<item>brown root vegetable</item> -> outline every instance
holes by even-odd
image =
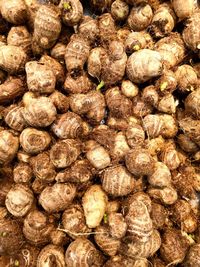
[[[111,157],[114,163],[115,162],[119,162],[123,161],[126,154],[130,149],[129,145],[128,145],[126,137],[124,133],[122,132],[118,132],[115,136],[113,143],[113,145],[111,151]]]
[[[108,44],[112,41],[116,39],[116,29],[115,22],[110,13],[104,13],[104,14],[100,16],[98,21],[99,29],[100,40],[102,44],[103,45]]]
[[[155,86],[153,85],[149,85],[151,86],[148,86],[143,89],[142,96],[143,101],[148,104],[154,107],[158,107],[157,106],[159,99],[159,95],[157,90]]]
[[[134,205],[135,205],[135,201],[143,202],[142,203],[146,206],[149,213],[150,213],[152,208],[151,205],[151,200],[149,196],[145,193],[141,191],[139,191],[129,196],[126,200],[124,204],[123,211],[124,214],[128,214],[127,213],[133,204]]]
[[[103,265],[103,257],[100,251],[99,251],[94,247],[93,243],[85,238],[77,238],[75,241],[71,242],[71,243],[68,247],[65,254],[65,263],[66,263],[68,267],[73,267],[75,263],[76,267],[87,267],[92,266],[99,267]]]
[[[5,114],[4,119],[7,125],[12,129],[20,132],[24,129],[26,125],[25,121],[23,117],[23,107],[16,105],[11,105],[5,110]],[[16,91],[16,88],[15,89]]]
[[[108,214],[108,215],[114,212],[114,213],[118,211],[119,211],[120,205],[119,201],[115,200],[111,201],[110,200],[107,204],[106,209],[106,214]]]
[[[148,137],[153,138],[157,137],[161,134],[161,130],[163,126],[163,122],[161,118],[161,117],[156,114],[150,114],[146,116],[145,116],[143,120],[143,127],[146,132],[148,136]]]
[[[27,56],[25,52],[22,47],[18,46],[10,45],[6,45],[4,46],[0,46],[0,68],[10,73],[10,74],[14,74],[22,72],[24,70],[25,64],[27,60]]]
[[[19,150],[17,153],[17,158],[19,162],[28,163],[30,162],[31,155],[22,150]]]
[[[71,206],[66,209],[65,210],[62,215],[62,224],[64,229],[63,229],[71,238],[75,239],[85,233],[86,237],[88,233],[88,236],[91,230],[86,225],[84,214],[82,207],[80,205],[72,204]]]
[[[103,190],[102,190],[101,186],[97,185],[92,185],[85,193],[82,199],[82,205],[84,210],[85,220],[86,218],[86,223],[89,228],[94,228],[100,225],[102,219],[105,213],[108,200],[107,196]]]
[[[71,112],[67,112],[57,117],[57,118],[53,124],[52,124],[51,128],[53,132],[57,137],[61,139],[70,138],[75,138],[80,137],[83,133],[83,122],[80,116],[79,116],[75,113]]]
[[[53,224],[50,223],[48,217],[43,213],[37,210],[33,210],[28,214],[24,220],[23,231],[23,233],[25,237],[30,243],[39,247],[44,245],[48,243],[50,240],[50,234],[54,227]]]
[[[170,5],[166,3],[160,5],[153,15],[152,21],[149,29],[151,33],[155,38],[159,38],[164,37],[164,36],[169,34],[173,29],[175,25],[176,21],[176,17],[174,12]]]
[[[32,168],[33,173],[35,177],[45,183],[54,181],[56,174],[55,168],[53,164],[50,159],[49,153],[47,152],[43,152],[34,157],[33,156],[30,160],[30,164]]]
[[[178,18],[182,20],[189,17],[194,13],[197,8],[197,1],[193,0],[186,0],[184,4],[184,6],[182,6],[182,2],[179,0],[172,0],[172,6]]]
[[[19,142],[18,137],[15,137],[12,133],[7,130],[4,130],[0,132],[0,163],[2,164],[6,164],[12,161],[16,154],[18,150],[19,146]]]
[[[183,236],[182,235],[180,230],[177,230],[174,228],[170,229],[166,229],[162,237],[162,242],[160,250],[161,256],[163,260],[167,263],[171,264],[172,263],[177,264],[183,262],[184,258],[185,258],[188,247],[189,247],[188,240]]]
[[[161,119],[163,122],[163,127],[161,129],[161,133],[159,133],[163,136],[161,137],[168,138],[174,138],[176,135],[178,131],[177,121],[175,120],[174,116],[167,114],[162,114],[164,115],[160,115]]]
[[[16,184],[17,183],[22,183],[26,184],[30,183],[32,178],[33,174],[31,167],[26,163],[21,162],[19,163],[14,167],[13,172],[13,178]]]
[[[139,91],[138,87],[129,80],[123,80],[121,84],[121,91],[126,97],[131,98],[132,98],[138,95]]]
[[[13,77],[8,77],[5,82],[0,85],[0,102],[1,104],[5,104],[10,102],[14,100],[16,98],[22,96],[25,91],[25,89],[24,84],[22,79]]]
[[[147,259],[132,259],[126,256],[119,255],[115,255],[117,256],[112,257],[105,263],[104,267],[113,267],[111,266],[120,267],[138,267],[136,266],[144,267],[148,267],[149,264]]]
[[[57,183],[52,186],[47,186],[41,193],[39,198],[39,202],[44,209],[49,213],[52,213],[65,210],[68,206],[73,200],[76,194],[76,187],[72,184],[61,184]]]
[[[102,146],[101,146],[94,141],[93,142],[92,140],[87,143],[87,149],[86,158],[88,159],[92,166],[96,167],[95,168],[100,170],[105,168],[109,166],[111,162],[110,156],[107,150]]]
[[[200,244],[198,243],[190,247],[189,251],[186,257],[184,265],[185,267],[189,267],[196,266],[200,265],[200,252],[199,254],[200,248]]]
[[[95,42],[98,37],[99,33],[98,23],[97,20],[96,20],[89,16],[84,16],[81,21],[78,28],[79,33],[91,43],[91,45],[94,45]]]
[[[93,85],[91,81],[88,77],[86,73],[84,71],[83,74],[78,76],[74,78],[69,75],[67,75],[64,85],[64,89],[67,93],[72,94],[86,93],[86,92],[90,91],[93,87]]]
[[[147,241],[150,236],[152,235],[153,227],[152,221],[147,207],[143,201],[137,199],[132,201],[127,214],[125,217],[125,223],[126,221],[128,227],[127,230],[128,235],[130,236],[132,240],[136,240],[140,239],[143,242]]]
[[[52,146],[50,150],[50,158],[53,164],[56,168],[64,168],[69,166],[74,162],[75,162],[81,152],[80,149],[80,142],[76,141],[78,140],[70,139],[65,139],[61,141],[59,141]]]
[[[81,19],[83,15],[83,7],[80,1],[78,0],[61,0],[59,4],[60,9],[61,7],[62,13],[62,17],[63,23],[67,25],[68,26],[74,26],[78,24]]]
[[[70,38],[70,42],[67,45],[65,55],[65,59],[66,67],[69,73],[75,76],[79,76],[76,74],[81,74],[81,73],[83,70],[84,64],[85,64],[87,60],[89,55],[90,47],[87,40],[83,39],[82,37],[77,34],[78,35],[74,35]]]
[[[132,53],[141,49],[147,48],[148,49],[154,48],[153,47],[153,41],[151,35],[144,31],[138,31],[140,32],[135,31],[130,33],[129,34],[125,41],[125,48],[126,52],[131,54]]]
[[[170,170],[174,170],[178,168],[181,163],[181,160],[179,155],[173,142],[169,141],[165,146],[161,154],[161,159],[164,164],[166,164],[166,165]]]
[[[170,35],[159,40],[155,45],[155,51],[159,52],[162,59],[163,60],[166,67],[169,68],[173,67],[177,65],[184,59],[185,55],[185,48],[184,43],[179,33],[171,33]]]
[[[152,202],[152,208],[151,213],[150,215],[153,223],[153,227],[156,229],[162,229],[165,224],[167,224],[168,218],[168,212],[166,208],[162,205],[154,202]]]
[[[146,29],[150,24],[153,16],[153,12],[151,7],[149,4],[145,3],[142,3],[137,6],[133,7],[132,7],[131,11],[127,20],[129,27],[134,31],[141,31]],[[139,1],[142,2],[144,1]]]
[[[127,128],[126,132],[126,136],[128,144],[131,148],[137,147],[138,145],[142,145],[145,139],[145,134],[143,129],[140,125],[134,124],[132,125],[131,125]]]
[[[140,119],[147,115],[152,113],[153,111],[153,106],[146,102],[145,101],[142,97],[137,96],[135,97],[134,97],[132,102],[133,104],[133,115],[139,119]]]
[[[164,70],[162,75],[161,75],[159,79],[157,79],[156,83],[156,87],[162,95],[164,95],[170,93],[171,93],[176,89],[177,85],[177,80],[174,72],[170,70]]]
[[[175,74],[177,80],[177,84],[178,88],[181,92],[185,93],[189,91],[193,91],[196,86],[198,82],[197,74],[196,73],[192,66],[184,64],[180,66],[179,66],[176,71]]]
[[[129,99],[123,95],[121,93],[118,87],[114,87],[108,90],[107,91],[105,97],[107,105],[110,111],[110,114],[113,116],[121,118],[129,117],[131,114],[132,107],[132,103],[130,99]]]
[[[13,219],[1,218],[0,221],[0,254],[3,255],[10,255],[18,253],[24,242],[24,238],[22,232],[21,226],[20,225],[17,221]]]
[[[146,140],[146,147],[150,154],[150,155],[155,157],[156,156],[161,152],[165,145],[165,141],[163,137],[161,136],[159,136],[159,137],[148,140]]]
[[[59,228],[54,230],[50,233],[51,241],[51,243],[54,245],[58,246],[62,246],[68,243],[69,239],[68,235],[67,237],[65,233],[59,230]]]
[[[121,165],[117,165],[115,166],[109,167],[103,172],[102,181],[102,188],[109,194],[116,197],[117,196],[125,196],[132,192],[134,188],[135,184],[135,182],[134,178],[126,169],[126,168]]]
[[[108,222],[110,233],[111,236],[119,239],[124,237],[126,233],[127,229],[127,225],[123,216],[121,213],[120,213],[113,212],[108,215]]]
[[[178,134],[177,141],[182,150],[189,153],[193,153],[197,152],[199,148],[198,148],[197,144],[194,143],[196,142],[194,142],[187,136],[183,134],[180,134],[179,136]]]
[[[142,83],[154,77],[156,77],[162,74],[163,68],[162,59],[161,54],[157,52],[149,49],[142,49],[132,54],[129,58],[127,62],[126,71],[128,78],[133,82],[138,83]]]
[[[148,181],[152,186],[159,187],[166,187],[170,185],[171,183],[171,174],[169,169],[164,163],[160,162],[156,162],[154,166],[154,168],[153,173],[149,176],[148,177]]]
[[[65,267],[65,262],[64,251],[62,247],[57,246],[50,244],[46,246],[40,251],[40,252],[38,256],[37,263],[37,267],[44,267],[45,265],[48,266],[54,266],[52,265],[59,267]]]
[[[60,83],[62,84],[64,83],[65,75],[64,67],[55,59],[47,55],[43,55],[40,59],[39,63],[43,64],[48,68],[49,68],[53,71],[54,75],[56,77],[56,81],[58,85]]]
[[[23,102],[24,100],[25,107],[23,111],[23,116],[28,125],[35,127],[46,127],[50,125],[55,120],[56,116],[56,109],[51,100],[47,97],[42,96],[37,98],[33,97],[33,95],[26,93],[26,95],[24,95]]]
[[[75,94],[71,96],[70,101],[70,106],[72,110],[72,111],[78,114],[83,115],[85,114],[90,121],[92,123],[96,123],[94,124],[101,122],[103,119],[105,115],[105,100],[103,94],[99,93],[101,92],[92,91],[86,94]]]
[[[200,138],[199,134],[200,130],[200,121],[198,120],[192,120],[194,119],[187,117],[189,118],[185,118],[179,121],[179,125],[180,127],[183,131],[186,136],[187,136],[198,145],[200,146]]]
[[[141,240],[131,241],[122,243],[122,245],[120,249],[120,252],[124,255],[134,259],[135,258],[147,258],[154,255],[161,245],[161,240],[159,232],[157,230],[153,230],[152,234],[150,235],[146,241]]]
[[[171,205],[175,203],[177,201],[178,197],[177,191],[171,186],[167,186],[169,187],[159,188],[150,188],[148,191],[149,196],[150,196],[156,200],[160,200],[160,202],[167,205]]]
[[[27,128],[23,130],[20,135],[20,144],[24,150],[26,152],[30,154],[37,154],[47,149],[51,141],[51,138],[47,131],[42,131],[32,128]]]
[[[195,52],[199,52],[200,46],[200,41],[199,43],[200,35],[200,31],[198,27],[197,26],[200,20],[200,12],[194,12],[196,13],[192,14],[188,21],[188,23],[186,27],[183,32],[183,39],[188,48]]]
[[[185,109],[187,113],[192,115],[198,119],[200,119],[200,89],[197,90],[189,94],[185,100]]]
[[[28,188],[30,187],[20,184],[15,184],[10,190],[7,195],[6,198],[5,203],[6,207],[11,214],[16,217],[22,217],[26,215],[30,210],[31,209],[33,204],[34,198],[33,192]]]
[[[121,0],[116,0],[112,3],[111,8],[111,14],[115,20],[120,21],[121,21],[125,20],[128,16],[129,12],[129,8],[128,4]]]
[[[29,91],[40,94],[49,94],[53,92],[55,90],[56,78],[51,68],[43,64],[36,61],[28,61],[30,62],[26,63],[25,69],[26,71],[27,83]]]
[[[46,49],[51,48],[55,43],[58,38],[59,35],[61,30],[61,24],[59,16],[60,16],[60,12],[58,8],[52,5],[40,5],[40,6],[36,13],[34,23],[34,38],[40,47]]]
[[[160,98],[157,108],[160,112],[171,114],[172,114],[176,113],[176,109],[178,104],[178,100],[175,100],[174,96],[171,94],[167,94],[165,95],[161,98]]]
[[[94,237],[96,243],[104,253],[110,256],[114,256],[116,255],[121,243],[120,240],[114,237],[113,237],[109,234],[109,230],[108,227],[104,226],[99,226],[94,230],[97,232]]]
[[[10,45],[21,47],[27,54],[30,54],[31,50],[31,34],[30,34],[25,26],[15,26],[17,27],[12,27],[8,34],[7,39],[7,44]]]
[[[133,174],[137,176],[144,175],[148,175],[152,174],[154,166],[154,164],[155,164],[153,159],[150,155],[147,150],[138,147],[136,148],[131,150],[126,154],[125,159],[126,166],[129,171]]]
[[[27,18],[27,11],[26,6],[23,0],[8,0],[10,1],[2,2],[0,8],[2,17],[12,24],[23,24]]]
[[[60,113],[66,113],[68,111],[69,107],[69,98],[63,94],[59,91],[55,90],[49,97],[49,98],[52,102],[56,108],[59,114]]]
[[[66,45],[60,42],[57,42],[53,48],[51,50],[51,56],[61,62],[64,62],[64,57],[66,49]]]

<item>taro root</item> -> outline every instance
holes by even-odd
[[[127,5],[124,1],[120,0],[116,0],[112,3],[111,8],[111,14],[115,20],[120,21],[121,21],[125,20],[128,16],[129,12],[129,8],[128,3]]]
[[[16,184],[17,183],[23,183],[27,184],[30,183],[32,178],[33,174],[31,167],[26,163],[21,162],[19,163],[14,167],[13,172],[13,178]]]
[[[57,42],[55,45],[51,50],[51,56],[61,62],[65,61],[64,60],[64,57],[66,49],[66,45],[60,42]]]
[[[55,180],[56,174],[55,168],[53,164],[50,159],[50,156],[48,152],[43,152],[34,157],[33,156],[30,160],[30,165],[32,168],[33,173],[37,179],[38,179],[42,180],[40,181],[45,183],[47,182],[51,182]]]
[[[194,12],[196,13],[192,14],[188,21],[188,23],[186,27],[183,32],[183,39],[185,43],[191,50],[195,52],[199,52],[200,42],[199,43],[200,32],[199,28],[196,26],[199,24],[200,18],[200,12]]]
[[[139,31],[141,32],[134,31],[136,32],[131,32],[127,37],[125,41],[125,48],[127,53],[130,54],[141,49],[148,48],[150,49],[153,48],[153,42],[152,37],[148,33],[144,31]]]
[[[99,12],[103,13],[105,11],[109,9],[113,1],[114,0],[90,0],[90,4],[93,10]]]
[[[165,224],[167,224],[168,218],[168,212],[166,208],[162,205],[155,202],[152,202],[152,209],[150,215],[153,223],[153,227],[156,229],[162,229]]]
[[[107,44],[112,41],[116,39],[116,29],[115,22],[110,13],[105,13],[99,17],[99,32],[100,38],[102,45]]]
[[[6,207],[11,214],[16,217],[22,217],[26,215],[29,212],[33,205],[34,197],[33,193],[29,188],[28,186],[21,184],[15,184],[10,190],[7,195],[6,198],[5,203]]]
[[[113,196],[125,196],[132,192],[134,188],[135,184],[135,182],[134,178],[126,169],[126,168],[121,165],[117,165],[115,166],[109,167],[103,172],[102,181],[102,188],[109,194]]]
[[[26,152],[30,154],[37,154],[41,152],[46,149],[49,145],[51,141],[51,137],[50,136],[46,131],[42,131],[32,128],[27,128],[23,130],[20,135],[20,144],[24,150]]]
[[[156,162],[154,166],[154,168],[152,174],[148,176],[148,182],[153,186],[158,187],[162,187],[169,186],[171,183],[171,174],[169,169],[164,163],[160,162]]]
[[[25,67],[27,80],[27,83],[29,91],[40,94],[49,94],[53,92],[55,90],[56,78],[51,68],[41,63],[34,61],[29,61],[26,65]]]
[[[177,151],[174,143],[169,141],[165,146],[161,154],[161,159],[164,164],[166,164],[166,165],[170,170],[174,170],[178,168],[181,163],[180,157]]]
[[[127,225],[123,216],[121,213],[113,212],[111,212],[108,216],[108,222],[110,233],[111,236],[119,239],[124,237],[126,233],[127,229]]]
[[[60,92],[56,90],[49,96],[49,98],[52,102],[56,108],[58,113],[66,113],[68,111],[69,107],[69,98]]]
[[[23,112],[23,116],[28,125],[35,127],[46,127],[50,125],[55,120],[56,116],[56,109],[55,107],[49,98],[43,96],[36,98],[32,95],[27,93],[25,94],[23,99],[25,106]]]
[[[111,150],[111,155],[113,162],[118,162],[123,161],[126,154],[130,149],[129,144],[128,146],[127,140],[125,134],[121,131],[122,132],[118,132],[114,137],[115,137],[113,143],[114,141],[113,146]]]
[[[198,82],[197,74],[196,73],[192,66],[184,64],[180,66],[179,66],[176,71],[175,74],[177,81],[177,85],[179,90],[184,93],[188,91],[193,91],[196,86]]]
[[[149,104],[154,107],[158,107],[157,106],[159,99],[159,95],[157,91],[155,86],[151,85],[146,87],[143,89],[142,95],[142,99],[143,99],[145,103]]]
[[[185,260],[184,265],[186,267],[199,266],[200,264],[200,244],[199,243],[192,245],[190,248]]]
[[[191,118],[187,117],[179,121],[179,125],[181,129],[182,131],[183,129],[184,134],[187,136],[198,145],[200,145],[199,133],[200,131],[200,121],[198,120],[194,120]]]
[[[68,26],[74,26],[78,24],[82,17],[83,13],[83,7],[80,1],[78,0],[61,0],[59,6],[61,8],[62,12],[62,17],[63,23],[67,25]]]
[[[136,148],[131,150],[126,154],[125,159],[126,166],[129,171],[133,174],[137,176],[144,175],[148,175],[152,174],[154,166],[154,161],[150,154],[149,154],[147,150],[138,147]]]
[[[145,3],[141,3],[144,2],[140,0],[141,4],[135,7],[132,7],[131,11],[127,20],[129,27],[134,31],[141,31],[147,28],[151,22],[153,16],[153,12],[152,9],[150,5]]]
[[[50,158],[53,164],[56,168],[64,168],[69,166],[74,162],[75,162],[81,151],[80,150],[80,144],[77,140],[71,139],[65,139],[61,141],[59,141],[52,146],[50,152]]]
[[[182,236],[181,231],[174,228],[170,229],[166,229],[163,235],[162,236],[162,241],[160,251],[161,256],[164,261],[169,264],[177,264],[183,262],[184,259],[186,255],[188,247],[189,247],[188,240],[187,241],[186,237]]]
[[[26,123],[23,117],[23,107],[16,105],[11,105],[6,109],[4,110],[5,114],[4,119],[7,125],[12,129],[20,132],[25,128],[26,124]],[[16,86],[15,89],[16,91]]]
[[[138,94],[139,89],[138,89],[137,85],[133,84],[130,80],[123,80],[121,86],[121,90],[124,95],[129,98],[131,98],[137,96]]]
[[[52,5],[41,5],[36,13],[34,21],[34,35],[33,33],[34,38],[40,47],[47,49],[52,47],[55,43],[60,33],[61,29],[61,24],[59,16],[60,16],[60,13],[58,8]]]
[[[78,29],[79,33],[80,34],[84,37],[82,38],[87,38],[87,39],[91,44],[92,45],[94,44],[99,34],[99,31],[98,24],[97,20],[96,20],[89,16],[84,16],[81,21]]]
[[[22,79],[13,77],[10,77],[6,79],[4,83],[0,84],[0,104],[3,104],[11,102],[16,98],[22,96],[25,91],[24,84]]]
[[[0,131],[0,164],[5,164],[11,162],[15,156],[18,150],[19,145],[19,141],[17,136],[16,138],[12,133],[7,130],[2,130],[4,131]]]
[[[15,254],[19,251],[22,246],[24,242],[24,238],[23,236],[21,227],[19,223],[15,220],[14,219],[0,218],[0,255],[10,255]]]
[[[37,263],[37,267],[51,266],[64,267],[65,267],[65,262],[64,251],[62,247],[57,246],[50,244],[46,246],[40,251],[40,252],[38,256]]]
[[[161,133],[161,130],[163,126],[163,122],[162,117],[156,114],[150,114],[146,116],[145,116],[143,120],[143,127],[147,134],[149,138],[154,138],[158,137]]]
[[[173,95],[172,94],[168,94],[164,96],[159,100],[158,106],[157,104],[157,109],[161,112],[167,113],[170,114],[175,114],[177,105],[178,105],[178,101],[176,100],[175,99]]]
[[[135,258],[147,258],[154,255],[161,245],[161,240],[159,232],[157,230],[153,230],[152,234],[144,241],[142,240],[136,240],[135,242],[130,240],[127,243],[123,242],[120,249],[120,252],[124,255],[134,259]]]
[[[64,89],[67,93],[72,94],[86,93],[87,92],[92,89],[92,84],[91,80],[90,80],[85,72],[83,72],[82,75],[77,76],[79,77],[72,77],[69,75],[66,76],[66,79],[64,85]]]
[[[173,29],[175,25],[176,16],[175,15],[173,11],[174,10],[170,8],[170,5],[166,4],[161,4],[155,12],[153,16],[151,24],[149,28],[151,29],[149,29],[151,33],[155,38],[159,38],[164,37],[164,36],[169,34]]]
[[[0,68],[10,73],[11,74],[16,74],[21,72],[24,70],[25,64],[27,60],[27,56],[25,52],[22,47],[18,46],[10,45],[3,45],[5,46],[0,46]]]
[[[91,230],[86,226],[86,224],[84,214],[82,207],[80,205],[72,204],[71,206],[66,209],[65,210],[62,215],[62,221],[63,229],[71,238],[75,239],[83,234],[87,235],[88,233],[88,236]]]
[[[52,213],[65,210],[68,206],[73,200],[76,194],[76,187],[72,184],[67,183],[65,184],[61,184],[57,183],[52,186],[47,186],[41,193],[39,198],[39,202],[44,209],[49,213]]]
[[[197,152],[199,148],[198,147],[189,137],[183,134],[180,134],[179,136],[178,134],[177,141],[182,150],[189,153],[193,153]]]
[[[194,0],[186,0],[184,3],[184,5],[181,4],[183,3],[179,0],[172,0],[172,6],[178,18],[182,20],[186,18],[191,16],[194,13],[197,8],[197,2]]]
[[[109,166],[111,162],[110,156],[106,149],[104,149],[104,147],[99,145],[99,144],[94,141],[90,140],[92,141],[88,141],[87,145],[87,149],[86,158],[88,159],[92,166],[96,167],[95,168],[100,170],[105,168]]]
[[[48,243],[50,240],[50,234],[54,227],[53,224],[50,223],[48,217],[43,213],[37,210],[33,210],[28,214],[24,220],[23,231],[23,233],[25,237],[31,244],[39,246],[39,247],[44,245]]]
[[[83,71],[83,69],[85,62],[86,62],[89,55],[90,48],[88,42],[80,36],[78,35],[73,35],[70,40],[66,48],[65,57],[65,59],[66,67],[69,73],[74,75],[75,76],[81,72]]]
[[[57,118],[53,124],[52,124],[51,128],[53,132],[57,137],[61,139],[72,138],[76,138],[80,136],[83,132],[83,122],[80,116],[79,116],[75,113],[71,112],[67,112],[57,117]]]
[[[108,200],[107,196],[103,190],[102,190],[101,186],[97,185],[92,185],[85,193],[82,199],[82,205],[84,210],[84,214],[86,219],[86,223],[89,228],[94,228],[100,225],[102,219],[105,213]]]
[[[15,24],[20,24],[24,23],[27,17],[27,11],[26,6],[23,0],[8,0],[10,1],[2,2],[0,8],[2,17],[8,21],[9,22]]]
[[[167,186],[169,187],[159,188],[151,188],[148,190],[148,194],[153,198],[156,200],[160,200],[160,202],[167,205],[171,205],[175,203],[176,202],[178,198],[177,191],[171,186]]]
[[[12,27],[8,34],[7,38],[7,42],[9,46],[10,45],[22,47],[23,50],[28,54],[30,54],[31,50],[31,34],[30,34],[25,26],[15,26],[17,27]]]
[[[104,253],[110,256],[114,256],[116,255],[121,243],[120,240],[114,237],[109,234],[109,229],[105,226],[98,226],[95,230],[97,233],[94,237],[96,243]]]
[[[156,77],[162,74],[163,69],[162,58],[160,54],[156,51],[155,51],[148,49],[142,49],[132,54],[129,58],[127,62],[126,71],[128,78],[133,82],[138,83],[142,83],[154,77]]]
[[[72,267],[75,265],[78,267],[85,267],[94,266],[99,267],[103,265],[103,257],[100,251],[99,251],[94,247],[93,243],[85,238],[78,238],[70,244],[67,249],[65,255],[65,263],[66,263],[68,267]]]
[[[200,89],[197,90],[189,94],[185,100],[185,109],[188,113],[192,115],[198,119],[200,119]]]
[[[174,72],[170,70],[164,70],[162,75],[161,75],[159,79],[157,79],[156,83],[156,87],[162,95],[164,95],[170,93],[171,93],[176,89],[177,85],[177,80]]]
[[[110,258],[104,265],[104,267],[113,267],[111,266],[120,267],[138,267],[136,266],[144,267],[148,267],[149,264],[147,259],[133,259],[126,256],[118,255],[115,256]]]

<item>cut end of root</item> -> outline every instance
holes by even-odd
[[[96,88],[97,91],[99,91],[103,88],[105,84],[104,81],[101,81],[97,87]]]

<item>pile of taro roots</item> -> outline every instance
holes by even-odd
[[[0,267],[167,267],[171,266],[200,267],[200,205],[199,201],[200,183],[200,10],[197,0],[114,0],[90,1],[68,0],[0,0]]]

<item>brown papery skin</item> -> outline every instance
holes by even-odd
[[[45,265],[54,266],[52,265],[59,267],[65,267],[65,264],[64,251],[62,247],[57,246],[50,244],[46,246],[41,250],[39,255],[38,256],[37,263],[37,267],[45,267]]]
[[[1,4],[1,8],[0,8],[2,16],[9,22],[15,24],[20,24],[24,23],[27,17],[27,11],[26,6],[23,0],[10,0],[12,1],[7,1]]]
[[[68,3],[70,7],[69,9],[65,9],[64,5],[65,1],[62,0],[59,5],[62,10],[62,19],[65,25],[66,24],[68,26],[74,26],[78,24],[81,19],[83,15],[83,7],[80,1],[78,0],[68,0],[67,3]]]

